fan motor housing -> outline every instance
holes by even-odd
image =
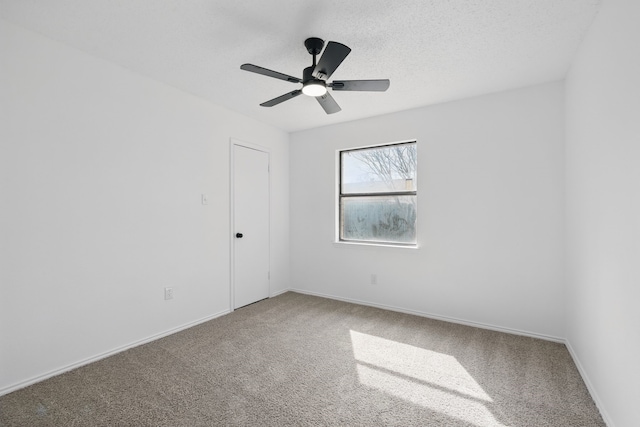
[[[326,93],[326,83],[324,80],[313,77],[312,73],[315,67],[311,66],[304,69],[303,72],[303,80],[302,78],[303,87],[302,91],[305,95],[312,96],[320,96]],[[314,92],[310,92],[309,89],[312,89],[308,86],[320,86],[324,88],[324,91],[321,91],[322,93],[315,94]]]
[[[302,80],[303,84],[311,80],[315,80],[315,78],[312,74],[315,68],[314,66],[309,66],[311,67],[306,67],[303,71],[303,76]]]

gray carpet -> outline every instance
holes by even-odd
[[[377,426],[605,426],[564,345],[465,326],[290,292],[246,307],[228,315],[0,397],[0,426],[319,426],[328,425]]]

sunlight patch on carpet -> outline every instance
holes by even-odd
[[[351,339],[356,362],[359,381],[364,385],[403,399],[412,403],[479,426],[501,426],[486,405],[494,401],[453,356],[423,349],[418,347],[351,330]]]

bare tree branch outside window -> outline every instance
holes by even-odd
[[[417,158],[416,144],[406,146],[404,145],[392,146],[384,150],[370,150],[351,152],[348,154],[358,159],[368,167],[371,172],[390,185],[390,189],[393,189],[393,182],[398,179],[413,180],[416,174]]]

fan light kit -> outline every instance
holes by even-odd
[[[327,93],[326,85],[323,81],[319,80],[313,80],[303,84],[302,93],[308,96],[316,97],[321,96]]]
[[[341,91],[386,91],[391,83],[388,79],[378,80],[344,80],[327,83],[328,79],[351,51],[349,47],[337,42],[329,41],[319,61],[316,64],[316,58],[322,51],[325,42],[321,39],[313,37],[307,39],[304,44],[308,51],[313,57],[313,62],[311,66],[304,69],[302,79],[251,64],[243,64],[240,69],[294,83],[301,83],[303,87],[260,104],[264,107],[271,107],[303,94],[315,98],[323,108],[328,115],[341,111],[340,107],[328,92],[328,88]]]

